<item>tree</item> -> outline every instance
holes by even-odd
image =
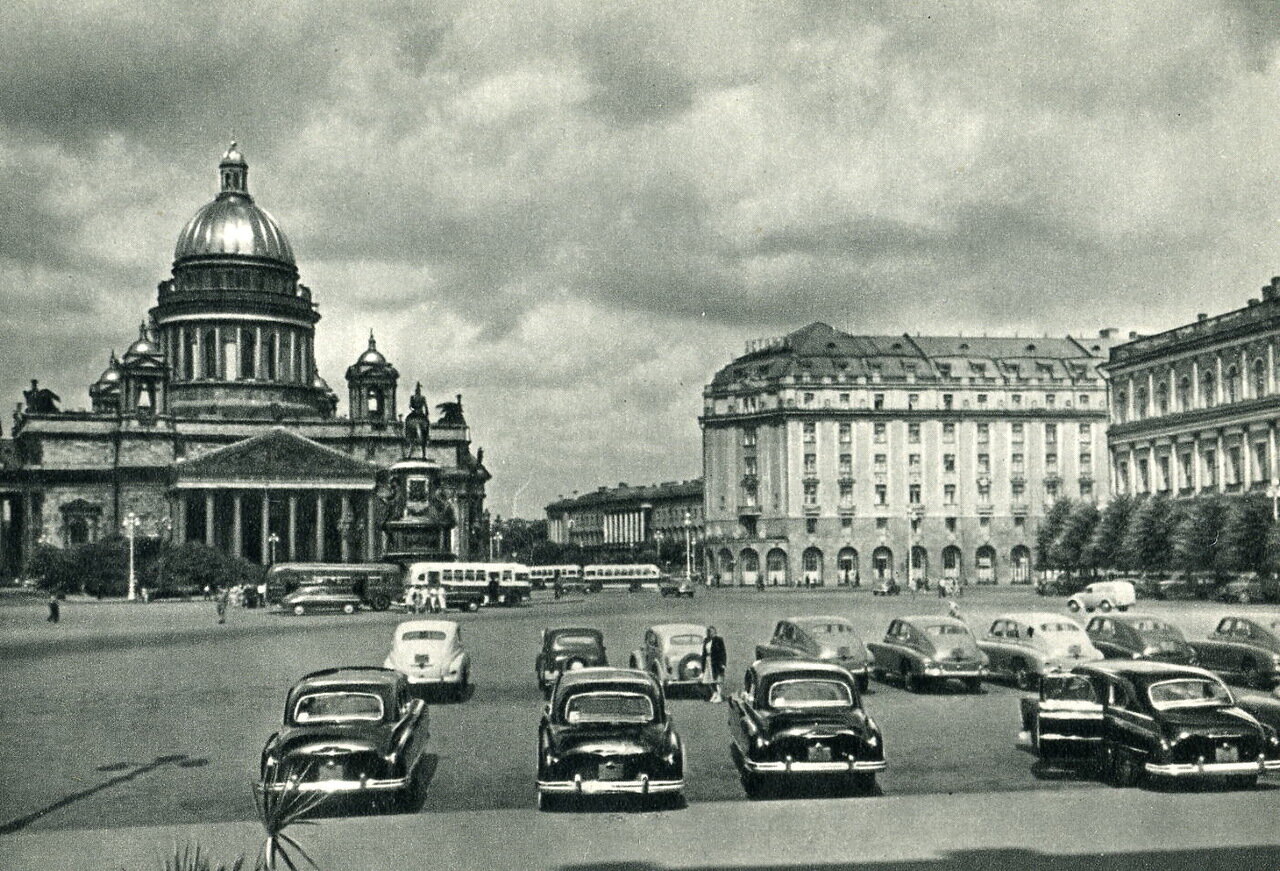
[[[1269,500],[1260,495],[1248,495],[1241,498],[1230,500],[1221,532],[1221,545],[1218,551],[1216,563],[1219,571],[1268,573],[1267,537],[1272,524],[1272,512]]]
[[[1168,570],[1170,563],[1170,547],[1174,513],[1167,497],[1162,494],[1156,494],[1141,501],[1135,507],[1128,523],[1122,545],[1123,560],[1130,569],[1142,572],[1159,572]]]
[[[1114,498],[1100,514],[1098,521],[1082,556],[1082,560],[1095,567],[1111,569],[1123,569],[1126,565],[1123,555],[1123,541],[1135,504],[1134,499],[1128,495],[1121,495]]]
[[[1099,511],[1092,502],[1077,502],[1072,506],[1050,548],[1050,561],[1055,567],[1065,569],[1069,572],[1095,569],[1097,564],[1093,562],[1088,546],[1099,520]]]
[[[1063,498],[1056,501],[1049,509],[1041,520],[1036,532],[1036,553],[1038,568],[1043,569],[1060,567],[1053,563],[1052,548],[1072,508],[1071,500]]]
[[[1204,572],[1220,570],[1218,561],[1221,535],[1227,512],[1227,506],[1224,500],[1215,494],[1200,496],[1185,503],[1182,516],[1176,524],[1172,538],[1172,545],[1175,568],[1185,572]]]

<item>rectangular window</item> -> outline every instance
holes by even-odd
[[[948,505],[952,505],[956,504],[956,486],[953,484],[944,485],[944,504]]]
[[[755,427],[745,427],[742,431],[742,445],[745,447],[754,447],[757,443],[757,433]]]
[[[887,469],[887,455],[882,453],[874,454],[874,470],[878,473],[884,473]]]
[[[818,503],[818,485],[816,481],[806,481],[804,484],[804,506],[816,506]]]
[[[806,534],[813,535],[817,533],[817,518],[809,517],[811,518],[806,518]]]
[[[947,517],[945,520],[945,525],[948,532],[954,534],[957,529],[957,517]]]
[[[1263,442],[1254,443],[1253,450],[1253,465],[1256,477],[1260,480],[1267,481],[1270,477],[1270,471],[1268,457],[1267,444]]]
[[[875,491],[875,500],[877,505],[887,505],[887,485],[883,484],[876,484],[874,489]]]
[[[1013,474],[1020,474],[1024,473],[1024,455],[1021,453],[1013,453],[1011,457],[1011,470]]]
[[[908,409],[912,410],[918,407],[919,401],[919,394],[915,393],[910,393],[908,396]]]
[[[847,453],[839,455],[839,476],[842,478],[852,478],[853,474],[852,469],[852,455]]]
[[[816,459],[816,454],[804,454],[804,475],[811,478],[817,476]]]
[[[874,443],[883,444],[887,442],[887,425],[884,423],[876,423],[874,426]]]
[[[1242,469],[1242,453],[1239,447],[1234,446],[1227,449],[1227,466],[1226,470],[1227,478],[1226,484],[1236,484],[1241,483],[1243,478]]]
[[[1088,474],[1092,468],[1092,454],[1087,451],[1082,451],[1079,457],[1080,474]]]
[[[842,530],[848,531],[852,529],[853,523],[853,518],[850,516],[843,516],[841,519],[841,524]]]
[[[1084,408],[1089,407],[1090,402],[1090,398],[1088,394],[1080,394],[1078,398],[1078,406]]]
[[[1045,454],[1045,460],[1046,470],[1051,473],[1056,472],[1058,461],[1058,456],[1056,452],[1051,452]]]
[[[985,515],[979,517],[979,525],[980,529],[985,530],[989,529],[990,525],[990,517]]]
[[[1052,423],[1047,423],[1045,426],[1045,445],[1057,445],[1057,425]]]
[[[1092,425],[1089,423],[1081,423],[1079,426],[1079,439],[1083,442],[1091,441],[1092,433]]]
[[[885,395],[882,393],[877,393],[873,395],[873,409],[878,410],[882,410],[884,407],[884,403]]]
[[[1084,480],[1079,483],[1080,496],[1087,499],[1093,497],[1093,485],[1092,481]]]
[[[1217,487],[1217,471],[1216,466],[1217,458],[1215,450],[1210,449],[1204,452],[1203,484],[1207,487]]]
[[[1022,403],[1022,394],[1011,394],[1011,401],[1012,405],[1016,408],[1021,407]]]
[[[947,393],[943,393],[942,398],[943,406],[944,410],[952,410],[954,399],[953,394]],[[944,373],[945,375],[950,373]]]
[[[812,405],[815,400],[815,395],[811,392],[804,392],[803,395],[803,404],[807,406]]]
[[[1045,397],[1045,403],[1047,408],[1054,408],[1056,404],[1056,394],[1049,393]]]
[[[979,408],[986,408],[988,400],[988,395],[984,393],[977,394],[977,404]]]
[[[956,471],[956,455],[952,453],[943,454],[943,468],[944,472],[953,473]]]
[[[839,486],[839,500],[841,508],[848,508],[853,506],[853,486],[851,482],[846,481],[842,481]]]
[[[979,502],[984,503],[990,503],[991,497],[990,483],[985,481],[979,483],[977,489]]]
[[[1158,491],[1166,491],[1170,489],[1170,458],[1166,455],[1157,457],[1157,471],[1158,479],[1156,483]]]
[[[850,393],[839,393],[839,400],[840,404],[846,406],[850,404]]]
[[[850,423],[840,423],[838,428],[839,438],[839,442],[843,445],[852,443],[852,428]]]
[[[757,458],[754,456],[747,456],[743,458],[744,475],[752,477],[757,476]]]
[[[990,474],[990,455],[986,453],[979,453],[977,456],[977,472],[981,475],[986,475]]]
[[[1025,435],[1024,424],[1019,422],[1011,424],[1011,442],[1014,444],[1021,445],[1024,441]]]
[[[1022,502],[1025,498],[1025,482],[1019,480],[1011,482],[1011,497],[1013,502]]]
[[[977,423],[977,443],[981,445],[989,444],[990,440],[990,425],[987,423]]]
[[[803,442],[806,444],[816,444],[816,424],[813,422],[805,422],[803,425]]]
[[[876,530],[886,530],[888,527],[888,517],[877,517],[876,520]]]
[[[917,472],[920,470],[921,464],[921,455],[918,453],[909,454],[908,461],[909,468]]]
[[[1180,456],[1181,471],[1182,477],[1182,487],[1189,488],[1194,485],[1194,470],[1192,454],[1188,453]]]
[[[1025,527],[1026,517],[1019,515],[1013,518],[1014,526],[1017,529],[1022,529]]]
[[[920,424],[916,423],[910,423],[908,426],[908,442],[911,444],[920,444],[921,432]]]
[[[943,442],[947,444],[951,444],[955,443],[956,431],[956,427],[954,423],[943,423]]]
[[[1059,495],[1059,484],[1055,481],[1046,482],[1045,487],[1046,500],[1051,503],[1051,502],[1056,501]]]

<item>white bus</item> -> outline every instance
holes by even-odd
[[[532,589],[528,566],[515,563],[452,562],[416,562],[409,565],[406,576],[406,586],[418,586],[440,584],[444,587],[449,607],[469,608],[473,610],[481,605],[516,605],[529,599]]]
[[[621,565],[600,564],[584,566],[582,572],[583,581],[588,585],[597,588],[621,588],[636,589],[645,585],[657,585],[663,575],[656,565],[650,564]]]
[[[541,589],[553,585],[555,580],[568,581],[576,581],[582,578],[582,566],[575,564],[567,564],[563,565],[553,565],[533,566],[529,567],[529,577],[534,587]]]

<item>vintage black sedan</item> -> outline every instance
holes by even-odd
[[[988,670],[988,657],[980,650],[967,624],[953,617],[938,615],[917,615],[892,619],[882,641],[867,643],[874,662],[872,673],[880,680],[892,679],[901,680],[905,689],[911,692],[919,692],[929,686],[938,686],[949,680],[961,680],[970,692],[980,692]]]
[[[371,667],[330,668],[306,675],[287,694],[283,727],[269,738],[261,754],[260,771],[262,789],[279,791],[288,788],[326,793],[386,794],[402,802],[412,803],[416,790],[416,768],[429,740],[428,715],[424,701],[411,697],[406,677],[393,670]]]
[[[1091,618],[1086,627],[1086,633],[1096,648],[1108,658],[1150,659],[1177,664],[1192,665],[1197,663],[1196,653],[1177,627],[1157,617],[1141,614],[1110,614]]]
[[[1144,776],[1185,779],[1224,778],[1241,787],[1253,786],[1260,774],[1280,771],[1280,738],[1275,730],[1239,706],[1221,679],[1204,669],[1145,660],[1110,660],[1075,666],[1071,671],[1043,676],[1039,697],[1021,699],[1022,725],[1019,742],[1037,754],[1043,762],[1093,765],[1104,780],[1116,786],[1135,786]]]
[[[552,810],[559,798],[616,794],[680,798],[684,785],[685,755],[681,740],[668,717],[662,688],[650,674],[639,670],[602,667],[562,672],[554,686],[539,728],[537,774],[538,808]]]
[[[1251,688],[1268,689],[1280,684],[1280,621],[1274,618],[1257,620],[1239,616],[1222,617],[1214,631],[1203,641],[1190,642],[1196,651],[1199,664],[1226,678]]]
[[[732,743],[731,752],[740,769],[744,787],[750,796],[758,792],[767,778],[799,778],[817,775],[846,776],[855,788],[868,792],[874,788],[876,773],[885,768],[883,738],[877,725],[863,709],[855,678],[839,665],[810,661],[777,659],[756,661],[746,673],[743,691],[729,698],[729,727]]]
[[[541,648],[535,659],[535,671],[539,687],[545,694],[561,672],[607,665],[607,655],[602,631],[590,628],[559,627],[542,629]]]

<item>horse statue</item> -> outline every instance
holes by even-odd
[[[408,457],[418,453],[422,459],[426,459],[426,450],[429,439],[429,430],[430,426],[427,399],[423,394],[420,381],[409,400],[410,410],[404,421],[404,436],[408,450]]]

